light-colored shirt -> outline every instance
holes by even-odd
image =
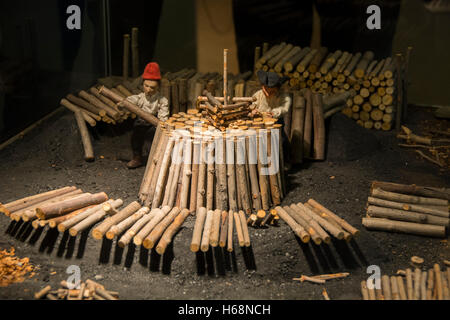
[[[260,112],[269,112],[273,113],[273,117],[278,119],[288,112],[290,107],[292,103],[292,99],[288,93],[280,92],[276,95],[267,98],[262,89],[261,89],[254,93],[253,97],[256,97],[256,101],[254,103]]]
[[[127,97],[127,100],[141,108],[142,110],[151,114],[157,117],[161,121],[166,121],[169,117],[169,110],[168,99],[162,95],[158,92],[153,95],[149,98],[143,92],[139,94]],[[139,117],[138,117],[136,121],[137,124],[147,124],[147,122]]]

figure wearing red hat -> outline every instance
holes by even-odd
[[[159,66],[156,62],[150,62],[146,66],[142,76],[143,84],[142,82],[143,89],[142,93],[128,97],[127,100],[136,105],[145,111],[153,115],[158,117],[159,120],[166,121],[169,116],[169,112],[168,99],[162,95],[159,91],[161,76]],[[139,167],[143,165],[143,160],[142,151],[144,143],[147,137],[153,139],[156,128],[139,117],[135,121],[131,139],[131,144],[133,152],[133,159],[127,163],[127,167],[131,169]]]

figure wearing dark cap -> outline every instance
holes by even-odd
[[[255,109],[253,110],[253,114],[259,113],[269,113],[273,118],[282,119],[283,115],[287,113],[292,103],[292,99],[289,94],[280,91],[280,87],[287,79],[286,77],[280,78],[277,73],[258,70],[257,75],[263,88],[259,90],[252,96],[257,98],[254,103]]]
[[[166,121],[169,116],[169,112],[168,99],[159,93],[160,81],[161,78],[159,66],[156,62],[150,62],[146,67],[142,76],[143,82],[143,92],[136,95],[129,96],[127,100],[141,108],[142,110],[156,116],[161,121]],[[143,165],[143,160],[142,151],[144,143],[147,138],[153,137],[156,130],[154,126],[139,117],[135,120],[131,140],[131,145],[133,152],[133,159],[127,163],[127,167],[131,169],[139,167]]]
[[[292,104],[292,99],[289,94],[281,91],[281,86],[287,79],[287,77],[279,77],[277,73],[271,72],[266,72],[262,70],[258,70],[257,75],[262,86],[262,89],[258,90],[253,96],[256,100],[253,105],[254,109],[252,111],[253,116],[259,114],[257,113],[267,114],[276,119],[278,119],[278,123],[284,125],[283,117],[289,110]],[[281,131],[283,149],[285,164],[285,170],[290,170],[290,164],[289,141],[283,129]]]

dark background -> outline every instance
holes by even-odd
[[[96,79],[105,76],[108,71],[108,65],[105,53],[105,32],[110,32],[111,62],[111,75],[120,75],[122,70],[123,34],[130,33],[132,27],[139,27],[140,67],[153,58],[160,60],[161,56],[176,57],[176,63],[162,65],[163,71],[168,71],[164,65],[196,68],[195,57],[195,0],[181,4],[168,0],[145,1],[139,0],[120,1],[109,0],[110,25],[108,30],[104,29],[104,0],[50,0],[44,1],[18,0],[0,2],[0,142],[6,140],[58,107],[60,99],[68,93],[75,93],[94,84]],[[353,52],[372,49],[376,56],[386,56],[390,54],[401,1],[366,1],[322,0],[315,3],[321,18],[321,32],[322,44],[332,50],[338,49]],[[239,55],[240,71],[253,69],[253,48],[266,41],[272,45],[284,41],[303,46],[309,45],[312,31],[312,1],[278,0],[233,0],[236,39]],[[379,4],[382,8],[382,30],[370,31],[365,27],[366,9],[369,4]],[[73,4],[79,5],[82,11],[82,30],[68,30],[65,25],[67,17],[66,8]],[[158,34],[165,39],[159,41],[161,49],[155,58],[155,50]],[[165,19],[161,19],[163,7],[166,11]],[[165,24],[165,31],[161,33],[161,23]],[[175,35],[184,33],[192,37]],[[188,38],[181,42],[180,37]]]

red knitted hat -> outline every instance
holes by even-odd
[[[146,65],[142,78],[144,80],[160,80],[161,78],[161,76],[159,66],[158,64],[154,62],[151,62]]]

